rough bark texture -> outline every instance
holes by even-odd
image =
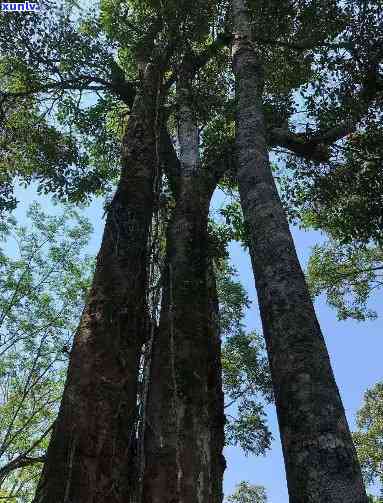
[[[225,442],[224,425],[226,420],[224,412],[224,398],[222,378],[222,367],[221,336],[219,322],[219,308],[218,297],[215,274],[213,266],[213,260],[209,262],[207,272],[207,279],[209,310],[210,330],[209,338],[210,344],[208,354],[208,384],[210,415],[211,455],[211,472],[212,494],[211,503],[222,503],[223,499],[223,479],[226,463],[223,452]]]
[[[339,393],[332,371],[327,350],[313,307],[271,171],[265,139],[265,128],[262,110],[262,71],[250,38],[250,30],[244,0],[233,0],[233,10],[235,22],[235,37],[233,49],[233,63],[237,86],[237,134],[236,143],[238,162],[238,179],[242,206],[251,241],[251,253],[262,320],[272,374],[279,423],[285,461],[290,499],[291,503],[366,503],[367,499],[355,450],[353,445]]]
[[[121,180],[108,212],[101,248],[98,257],[92,288],[77,331],[71,353],[66,385],[59,412],[47,455],[47,459],[33,503],[127,503],[132,500],[132,486],[135,472],[137,380],[140,351],[148,330],[145,294],[147,279],[147,243],[153,203],[153,180],[156,163],[155,137],[153,129],[155,70],[149,66],[146,85],[136,98],[123,142],[123,166]]]
[[[215,286],[208,280],[207,227],[209,205],[215,182],[201,171],[198,153],[198,138],[192,112],[188,106],[187,89],[178,89],[180,110],[179,138],[180,144],[180,171],[177,183],[176,205],[168,229],[167,248],[161,316],[158,333],[153,345],[150,386],[145,437],[146,457],[143,497],[143,503],[222,503],[222,478],[224,467],[222,454],[224,418],[220,374],[220,343],[216,328],[216,316],[211,316],[217,305],[210,297]]]

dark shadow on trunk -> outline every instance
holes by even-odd
[[[212,455],[211,420],[211,389],[214,379],[209,373],[214,349],[214,337],[211,332],[206,271],[207,267],[207,220],[210,197],[199,177],[189,177],[181,181],[182,188],[169,227],[167,243],[167,258],[165,266],[162,309],[158,334],[153,346],[150,388],[145,436],[146,466],[144,481],[143,503],[168,503],[182,500],[186,503],[198,502],[207,503],[211,501],[211,459]]]
[[[158,332],[153,344],[150,378],[150,387],[145,429],[145,468],[143,488],[143,503],[222,503],[222,478],[225,465],[222,453],[224,438],[224,421],[221,373],[220,344],[215,283],[208,253],[208,239],[207,230],[209,206],[212,194],[217,182],[215,174],[203,172],[198,159],[198,143],[189,110],[185,110],[186,121],[181,132],[181,162],[177,169],[169,170],[170,184],[175,192],[176,204],[168,226],[166,259],[163,277],[163,288],[161,314]]]
[[[136,97],[123,142],[123,165],[121,178],[115,195],[109,208],[101,247],[98,257],[92,288],[74,340],[63,398],[47,454],[47,458],[33,503],[128,503],[134,492],[136,469],[135,465],[138,367],[142,345],[148,334],[148,317],[146,302],[147,268],[147,245],[153,205],[153,180],[157,164],[154,132],[155,86],[158,78],[156,69],[148,68],[147,84],[143,92]]]

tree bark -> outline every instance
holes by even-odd
[[[142,91],[136,97],[123,141],[122,174],[116,193],[109,208],[101,247],[98,257],[92,288],[77,331],[71,353],[67,379],[59,413],[47,454],[47,458],[33,503],[126,503],[133,501],[135,470],[137,387],[138,368],[141,349],[148,332],[146,297],[147,271],[147,245],[153,205],[153,183],[157,164],[154,125],[155,101],[158,72],[153,65],[148,65]]]
[[[263,83],[262,70],[256,49],[253,45],[245,0],[232,0],[235,34],[233,49],[233,67],[236,78],[237,111],[236,124],[236,141],[239,189],[244,216],[250,239],[250,249],[266,343],[269,357],[286,469],[290,501],[294,503],[366,503],[367,499],[355,450],[321,330],[317,320],[270,167],[265,139],[265,127],[262,109],[262,91]]]
[[[146,465],[143,488],[143,503],[222,503],[222,478],[224,467],[222,452],[224,420],[222,391],[220,371],[220,343],[216,327],[216,305],[212,295],[214,287],[211,277],[208,278],[207,229],[209,206],[216,181],[202,171],[199,158],[198,133],[190,105],[187,87],[178,87],[179,117],[180,171],[173,186],[177,188],[175,209],[168,227],[167,240],[167,253],[163,284],[163,298],[158,335],[154,341],[151,368],[151,376],[145,437]]]
[[[224,397],[222,377],[222,365],[221,336],[219,320],[219,304],[213,260],[210,259],[208,264],[207,273],[207,280],[209,311],[210,332],[209,341],[210,345],[208,353],[209,357],[208,364],[208,387],[210,411],[211,461],[211,472],[212,494],[211,503],[222,503],[223,499],[223,478],[226,467],[226,462],[223,452],[225,441],[224,427],[226,420],[224,412]]]

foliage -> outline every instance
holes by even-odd
[[[330,236],[330,243],[320,248],[316,247],[310,263],[309,278],[314,294],[326,291],[329,303],[338,309],[340,319],[351,316],[361,320],[371,315],[366,306],[366,302],[371,290],[380,284],[374,269],[376,265],[374,256],[379,256],[382,242],[382,117],[381,113],[383,82],[381,70],[383,21],[381,10],[375,2],[346,1],[332,3],[333,9],[339,9],[333,20],[338,24],[339,34],[328,44],[331,37],[318,50],[311,53],[315,78],[301,86],[295,100],[301,110],[300,115],[290,115],[288,127],[299,133],[295,138],[301,155],[297,156],[287,150],[283,156],[286,165],[281,169],[281,193],[287,210],[292,221],[298,222],[305,227],[324,231]],[[319,147],[321,155],[315,160],[314,149]],[[307,145],[308,149],[300,148],[299,142]],[[323,29],[327,31],[327,24],[323,22]],[[309,50],[304,57],[311,56]]]
[[[271,401],[271,385],[268,366],[263,341],[256,332],[246,333],[242,330],[236,334],[228,337],[223,346],[223,373],[224,389],[227,401],[226,406],[226,415],[228,420],[226,426],[226,443],[233,445],[238,445],[244,450],[245,454],[264,454],[271,444],[272,436],[267,426],[264,408],[264,400]]]
[[[227,420],[225,433],[227,444],[238,445],[247,453],[257,454],[264,453],[270,446],[272,437],[266,423],[266,418],[264,410],[264,402],[272,399],[270,375],[262,337],[255,332],[246,333],[242,324],[245,309],[249,307],[249,300],[241,284],[235,278],[236,272],[226,261],[218,272],[218,292],[220,303],[220,319],[221,329],[224,340],[222,353],[223,383],[226,401],[225,405]]]
[[[222,260],[216,268],[217,286],[219,302],[220,302],[219,310],[221,334],[225,338],[238,331],[241,326],[241,320],[244,318],[245,310],[250,307],[251,303],[243,286],[237,279],[238,275],[236,270],[229,262],[227,258]]]
[[[62,216],[50,217],[44,214],[38,205],[33,205],[28,214],[30,226],[19,226],[11,216],[1,225],[1,236],[4,244],[0,257],[1,276],[0,287],[1,353],[0,360],[1,413],[0,436],[2,443],[2,466],[0,472],[4,491],[15,496],[17,502],[29,501],[40,470],[52,423],[55,417],[65,378],[67,355],[89,284],[93,261],[81,255],[91,232],[90,224],[68,206]],[[226,433],[228,443],[239,444],[247,453],[262,453],[269,445],[270,440],[259,395],[270,397],[270,379],[262,341],[256,333],[246,334],[241,324],[245,309],[251,305],[242,286],[235,278],[235,271],[222,256],[217,267],[221,327],[225,340],[223,356],[225,391],[231,414],[236,407],[237,417],[229,417]],[[222,230],[221,241],[227,243],[227,235]]]
[[[234,191],[230,191],[230,202],[220,209],[220,213],[225,220],[226,224],[233,229],[232,236],[234,240],[241,242],[242,246],[248,247],[249,242],[247,230],[244,221],[241,207],[239,199],[239,195]]]
[[[253,485],[246,481],[242,481],[236,486],[236,490],[232,495],[227,498],[227,503],[267,503],[267,498],[265,489],[261,486]]]
[[[113,100],[118,88],[123,95],[125,90],[115,81],[116,64],[113,58],[114,45],[107,41],[91,12],[87,14],[83,11],[80,18],[75,6],[67,2],[58,4],[45,0],[41,5],[45,15],[31,13],[26,16],[1,16],[0,23],[0,131],[0,172],[9,182],[5,194],[0,192],[0,209],[11,209],[15,204],[12,194],[11,180],[17,177],[21,183],[29,184],[32,179],[37,181],[40,192],[55,194],[61,198],[83,203],[93,194],[108,191],[118,172],[119,147],[115,127],[116,120],[120,120],[121,104],[116,104]]]
[[[0,215],[5,211],[9,211],[15,208],[16,204],[16,200],[13,194],[12,180],[8,173],[0,173]]]
[[[383,253],[381,247],[354,244],[342,245],[333,239],[324,244],[315,246],[310,257],[307,271],[309,287],[314,296],[325,293],[329,304],[337,310],[339,319],[353,318],[359,320],[364,320],[376,317],[376,313],[368,308],[368,300],[372,292],[378,288],[382,287]]]
[[[33,204],[28,213],[28,227],[17,224],[14,218],[10,217],[1,225],[0,235],[3,246],[0,250],[0,476],[0,486],[22,501],[30,494],[41,466],[41,462],[48,440],[51,427],[57,412],[58,402],[62,392],[71,340],[85,300],[94,262],[82,254],[91,233],[91,226],[79,213],[68,206],[61,216],[47,216],[37,204]]]
[[[364,404],[358,412],[356,420],[358,430],[352,434],[366,482],[370,483],[374,481],[379,481],[383,490],[383,382],[377,382],[371,389],[367,390],[364,396]]]
[[[381,497],[377,497],[372,495],[368,495],[368,503],[380,503],[382,502],[382,498]]]
[[[6,120],[4,129],[13,142],[6,141],[4,166],[9,175],[29,178],[36,176],[46,190],[74,200],[85,200],[93,194],[108,190],[118,173],[119,141],[135,94],[140,84],[139,62],[155,47],[154,55],[159,57],[165,68],[166,91],[171,121],[175,122],[176,108],[174,85],[182,61],[209,53],[203,64],[199,63],[192,85],[193,108],[201,130],[202,147],[206,164],[224,160],[232,165],[232,146],[235,103],[233,96],[234,85],[230,67],[230,51],[225,47],[230,41],[230,10],[227,0],[211,1],[103,0],[99,6],[86,10],[71,2],[55,3],[43,0],[44,15],[2,16],[0,46],[4,56],[0,62],[1,108]],[[248,0],[254,35],[265,72],[264,110],[268,129],[285,128],[289,134],[298,133],[298,141],[311,147],[324,131],[330,131],[345,120],[351,121],[350,131],[357,124],[360,130],[350,135],[326,135],[322,147],[332,155],[322,164],[305,160],[301,170],[302,158],[298,156],[289,164],[293,174],[292,205],[296,215],[309,208],[318,226],[330,228],[346,239],[379,235],[381,132],[379,107],[382,81],[379,69],[382,26],[381,15],[372,3],[320,1],[316,2],[262,1]],[[208,52],[223,32],[227,35],[226,42],[216,45],[221,49]],[[24,132],[33,129],[35,133],[27,140]],[[23,111],[30,111],[30,115],[23,125]],[[9,184],[3,206],[9,204]],[[340,186],[344,197],[338,198]]]
[[[382,212],[382,162],[383,152],[382,147],[383,127],[375,117],[364,126],[364,131],[348,135],[342,144],[333,147],[333,156],[329,163],[318,166],[311,165],[305,161],[290,158],[288,162],[289,171],[284,171],[284,197],[291,216],[302,220],[306,226],[324,230],[342,244],[355,243],[367,243],[371,240],[379,245],[382,245],[383,235]]]
[[[227,240],[232,239],[248,242],[237,195],[233,139],[235,101],[228,46],[231,35],[229,2],[225,0],[166,1],[154,0],[101,0],[100,9],[89,12],[76,7],[76,1],[54,2],[43,0],[44,15],[0,16],[0,211],[10,210],[15,204],[12,188],[16,177],[25,185],[36,179],[40,190],[76,202],[86,201],[94,194],[109,192],[118,176],[120,146],[135,94],[140,91],[142,63],[154,47],[151,63],[159,60],[164,69],[163,89],[168,125],[175,127],[178,112],[175,89],[177,74],[185,61],[197,64],[192,86],[193,109],[200,129],[203,164],[209,169],[220,163],[229,168],[220,186],[235,196],[221,212],[227,223],[211,233],[212,254],[218,262],[221,323],[224,339],[223,358],[225,390],[230,413],[226,434],[230,442],[239,444],[248,452],[262,452],[270,441],[258,395],[270,400],[270,386],[262,339],[255,333],[246,334],[240,321],[249,302],[241,286],[233,278],[234,271],[225,263]],[[327,291],[330,303],[337,307],[341,316],[367,317],[366,300],[378,277],[372,269],[381,259],[382,219],[381,161],[383,128],[381,124],[383,21],[378,3],[359,0],[331,1],[248,0],[257,52],[264,69],[264,111],[269,147],[289,151],[286,179],[280,184],[291,215],[310,227],[326,230],[335,241],[326,248],[317,248],[308,270],[314,294]],[[34,236],[29,243],[25,230],[18,235],[24,255],[17,260],[1,255],[0,267],[7,270],[0,291],[6,311],[4,340],[10,342],[1,371],[16,405],[1,404],[9,420],[16,410],[14,432],[26,421],[22,413],[34,413],[33,399],[18,412],[17,402],[37,379],[35,391],[48,400],[55,400],[61,388],[60,373],[51,371],[64,368],[62,343],[69,338],[82,302],[80,293],[86,289],[76,258],[55,244],[56,234],[50,234],[54,253],[41,256]],[[37,438],[53,417],[54,405],[50,401],[33,423],[33,429],[23,428],[20,447],[12,447],[12,457],[24,452],[29,438]],[[42,366],[49,369],[40,381],[33,373]],[[221,31],[229,36],[212,51]],[[43,331],[42,322],[52,324],[52,333]],[[12,299],[13,290],[17,302],[14,309],[7,309]],[[69,260],[71,265],[65,273],[62,264]],[[15,224],[2,225],[3,234]],[[55,263],[60,273],[46,268]],[[43,279],[49,273],[55,281]]]

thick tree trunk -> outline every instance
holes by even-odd
[[[211,296],[214,287],[211,277],[208,282],[207,229],[209,205],[215,182],[201,171],[198,153],[198,136],[192,113],[185,97],[179,95],[180,113],[179,135],[180,147],[180,172],[176,184],[176,205],[169,225],[167,239],[167,257],[165,267],[163,297],[159,330],[153,346],[150,387],[145,435],[146,465],[143,492],[143,503],[222,503],[222,478],[224,467],[222,452],[224,419],[220,369],[220,343],[216,328],[215,304]]]
[[[132,500],[135,471],[137,388],[138,367],[141,348],[148,331],[146,297],[147,271],[147,244],[153,204],[153,179],[157,163],[154,130],[154,92],[150,93],[158,72],[148,67],[147,88],[136,97],[123,142],[123,166],[121,180],[108,212],[101,249],[98,255],[93,285],[74,340],[63,398],[47,455],[47,459],[33,503],[127,503]]]
[[[294,503],[365,503],[367,499],[355,450],[350,434],[341,400],[331,367],[329,357],[296,253],[288,225],[271,172],[265,140],[265,128],[262,110],[262,72],[251,39],[249,22],[244,0],[233,0],[233,10],[235,23],[235,39],[233,49],[233,63],[237,86],[237,131],[236,144],[238,160],[238,179],[242,206],[250,237],[252,259],[264,332],[269,356],[286,468],[290,501]]]

